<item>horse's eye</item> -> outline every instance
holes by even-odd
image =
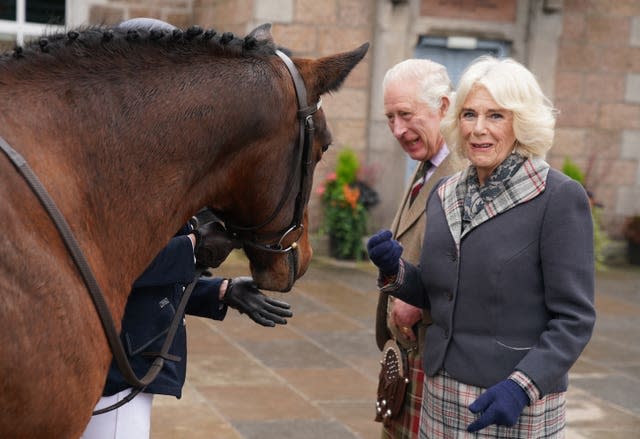
[[[323,153],[327,151],[330,148],[331,144],[332,143],[329,143],[322,146],[322,151]]]

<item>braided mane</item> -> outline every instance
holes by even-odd
[[[250,35],[240,39],[230,32],[218,33],[212,29],[205,30],[196,25],[184,30],[178,29],[171,31],[154,29],[150,31],[142,29],[128,30],[102,26],[91,26],[60,33],[45,35],[22,46],[18,46],[11,52],[6,52],[0,56],[0,60],[5,64],[10,58],[25,61],[45,57],[67,58],[90,57],[105,55],[116,57],[129,55],[135,50],[137,54],[146,51],[162,51],[164,55],[171,57],[187,57],[205,54],[231,57],[260,56],[273,54],[276,48],[271,41],[259,41]]]

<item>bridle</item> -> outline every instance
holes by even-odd
[[[225,221],[226,229],[234,239],[243,245],[267,252],[286,254],[292,252],[298,248],[298,242],[304,230],[303,221],[304,210],[309,198],[312,182],[312,166],[311,153],[315,128],[312,116],[321,108],[321,99],[314,105],[308,107],[307,94],[304,81],[293,62],[288,56],[279,50],[274,51],[281,58],[288,70],[294,84],[298,105],[297,118],[299,122],[299,129],[296,160],[293,161],[293,169],[289,174],[279,202],[270,216],[261,223],[251,226],[242,226],[234,224],[224,217],[224,212],[214,212]],[[280,212],[289,196],[296,175],[299,175],[299,188],[296,196],[293,217],[289,226],[277,232],[259,235],[255,232],[271,223]],[[289,240],[290,244],[285,245]]]
[[[78,269],[92,299],[103,328],[114,359],[124,378],[134,389],[125,399],[105,409],[95,411],[94,415],[114,409],[129,401],[155,379],[161,370],[165,359],[175,360],[169,353],[176,332],[184,314],[187,301],[199,276],[199,272],[184,292],[162,347],[148,371],[142,378],[138,378],[132,368],[102,292],[85,257],[66,220],[47,191],[22,155],[14,149],[0,135],[0,148],[11,161],[30,187],[53,221]],[[252,233],[271,223],[279,212],[289,195],[288,190],[291,186],[297,172],[290,174],[281,199],[274,211],[265,221],[256,226],[246,227],[239,226],[226,222],[227,230],[244,244],[269,252],[288,253],[297,248],[297,241],[302,235],[304,209],[308,201],[312,180],[310,155],[313,143],[314,126],[312,116],[321,107],[321,100],[315,106],[307,106],[307,97],[303,79],[290,58],[276,49],[276,54],[283,60],[293,80],[298,104],[297,117],[300,123],[297,157],[294,165],[300,164],[300,180],[293,218],[289,227],[275,234],[275,238],[261,237]],[[282,244],[290,236],[296,237],[286,249]]]

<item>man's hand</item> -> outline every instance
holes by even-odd
[[[481,416],[467,427],[467,431],[472,432],[476,432],[492,424],[510,426],[515,425],[524,408],[529,402],[529,398],[524,390],[513,380],[507,379],[496,384],[489,388],[476,399],[469,407],[470,411],[476,414],[481,412]]]
[[[396,326],[404,337],[411,341],[416,341],[417,337],[413,330],[413,326],[422,319],[423,313],[422,309],[406,303],[401,300],[396,298],[388,305],[391,306],[390,319],[392,323]]]
[[[232,308],[236,309],[242,313],[246,313],[253,321],[261,325],[272,327],[278,324],[287,324],[286,318],[292,317],[289,304],[271,298],[263,294],[256,286],[251,277],[238,277],[231,280],[223,297],[223,302]]]
[[[381,230],[370,238],[367,244],[367,248],[370,260],[379,268],[381,275],[386,276],[396,276],[399,270],[399,262],[403,249],[400,243],[396,240],[392,239],[392,233],[388,230]]]

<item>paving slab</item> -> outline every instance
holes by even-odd
[[[271,295],[292,305],[294,316],[286,326],[264,329],[231,309],[225,321],[218,322],[192,317],[187,317],[189,352],[187,379],[182,400],[156,395],[153,406],[151,436],[155,439],[328,439],[379,439],[380,425],[373,420],[379,356],[374,337],[374,324],[377,295],[375,286],[376,272],[371,263],[341,261],[317,255],[306,275],[298,281],[290,293]],[[640,439],[640,267],[624,266],[597,273],[596,281],[597,322],[592,340],[570,372],[570,387],[567,397],[567,439]],[[248,274],[248,263],[241,254],[235,252],[215,274],[228,277]]]

